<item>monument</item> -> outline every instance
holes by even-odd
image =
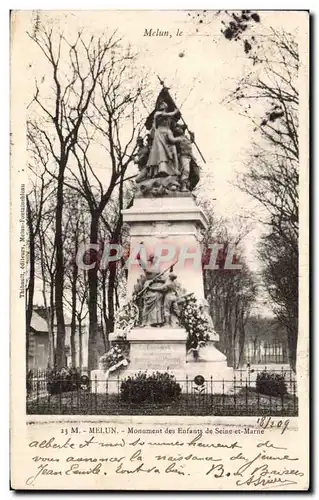
[[[110,334],[111,351],[101,358],[99,369],[91,372],[91,379],[97,381],[93,387],[96,392],[104,392],[106,380],[109,393],[118,390],[114,382],[143,371],[152,372],[156,371],[172,373],[184,388],[182,381],[200,376],[207,380],[214,377],[214,391],[223,380],[232,381],[233,369],[227,366],[226,357],[214,346],[219,339],[215,331],[204,294],[203,275],[201,257],[201,236],[207,225],[205,214],[196,203],[192,192],[199,180],[199,167],[191,149],[196,145],[194,134],[189,131],[167,88],[163,86],[153,111],[144,123],[148,132],[146,138],[138,137],[137,150],[134,160],[139,170],[136,180],[136,191],[133,206],[123,211],[123,221],[129,225],[131,250],[137,249],[128,266],[127,295],[128,301],[123,310],[119,312],[114,332]],[[121,347],[124,341],[130,346],[125,355]],[[108,363],[111,355],[112,363]]]

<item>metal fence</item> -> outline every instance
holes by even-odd
[[[201,376],[176,381],[180,388],[174,397],[169,398],[161,396],[151,380],[145,380],[143,390],[149,395],[142,401],[140,396],[134,398],[124,390],[123,381],[119,378],[108,380],[89,379],[88,375],[66,379],[52,378],[45,372],[29,374],[27,385],[27,395],[26,408],[28,414],[38,414],[143,415],[233,415],[246,416],[272,415],[293,416],[298,414],[298,401],[295,374],[290,370],[268,371],[264,369],[252,373],[248,370],[237,370],[231,380],[219,380],[212,377],[205,379]]]

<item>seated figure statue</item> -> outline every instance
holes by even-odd
[[[152,254],[145,263],[140,256],[140,261],[145,274],[141,276],[134,287],[134,301],[140,312],[140,324],[145,327],[149,326],[156,327],[167,326],[176,327],[179,323],[179,309],[178,300],[181,294],[181,290],[176,280],[177,276],[173,272],[169,272],[170,267],[162,272],[157,265],[158,261]]]

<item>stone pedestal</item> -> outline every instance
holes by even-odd
[[[190,258],[182,262],[177,262],[174,267],[174,271],[177,275],[179,283],[187,290],[194,293],[198,299],[204,298],[204,293],[201,260],[201,231],[207,227],[206,217],[196,204],[193,195],[189,193],[179,193],[179,196],[160,198],[135,198],[133,207],[127,210],[123,210],[123,220],[130,225],[131,250],[138,247],[142,241],[149,254],[153,252],[156,245],[173,245],[176,250],[175,255],[168,261],[162,262],[160,269],[164,270],[180,256],[180,252],[186,251],[190,256],[194,255],[194,259]],[[141,267],[137,263],[128,266],[128,276],[127,289],[128,297],[132,295],[135,284],[142,273]]]
[[[208,385],[207,388],[209,392],[220,393],[227,393],[231,391],[233,386],[233,368],[227,366],[226,356],[217,349],[212,341],[209,341],[199,352],[199,358],[194,358],[193,354],[188,352],[186,359],[186,366],[185,371],[189,379],[193,380],[196,376],[201,375],[206,380]]]
[[[209,342],[205,347],[201,349],[199,358],[194,358],[192,353],[187,354],[186,347],[187,333],[184,329],[160,328],[134,328],[128,335],[128,340],[130,344],[130,362],[128,366],[115,373],[110,373],[108,379],[104,370],[95,370],[91,372],[92,391],[98,393],[119,393],[121,381],[127,377],[136,375],[140,371],[150,374],[156,372],[166,372],[174,376],[181,386],[183,392],[189,392],[194,389],[193,380],[200,375],[207,381],[206,389],[215,393],[230,392],[233,376],[233,369],[227,367],[226,358],[215,346],[213,342]]]
[[[133,207],[123,211],[123,220],[130,225],[131,251],[131,258],[137,258],[133,251],[143,243],[148,255],[154,254],[161,244],[165,246],[170,245],[175,248],[175,254],[161,263],[160,271],[164,271],[173,264],[178,281],[187,292],[193,292],[198,300],[204,299],[204,293],[201,257],[201,231],[207,227],[206,217],[197,205],[192,193],[179,193],[175,196],[154,198],[135,198]],[[154,372],[158,371],[172,373],[182,386],[182,391],[188,391],[195,377],[201,375],[207,382],[213,377],[213,392],[228,392],[228,387],[223,381],[231,381],[233,377],[233,369],[227,367],[226,358],[214,345],[219,339],[218,334],[212,334],[210,342],[200,350],[200,357],[196,359],[186,351],[187,332],[182,328],[146,327],[144,328],[134,328],[128,335],[127,339],[130,344],[130,364],[116,373],[110,373],[107,381],[105,372],[98,370],[91,372],[93,389],[97,392],[118,392],[121,380],[140,371]],[[144,273],[137,261],[128,265],[127,299],[131,298],[137,279]],[[187,254],[188,259],[181,259],[181,254]]]
[[[118,392],[121,381],[129,376],[135,375],[139,372],[146,372],[149,374],[156,372],[170,373],[175,376],[177,380],[183,381],[186,377],[185,367],[186,365],[186,348],[187,332],[181,328],[174,329],[170,328],[134,328],[128,335],[127,339],[130,344],[130,362],[127,368],[123,369],[115,374],[110,373],[108,379],[106,379],[106,373],[102,370],[95,370],[91,372],[92,390],[98,393],[114,393]]]

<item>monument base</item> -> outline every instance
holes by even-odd
[[[199,355],[196,359],[191,352],[187,354],[185,371],[189,380],[193,380],[199,375],[205,379],[205,390],[209,393],[214,393],[225,394],[233,391],[233,379],[234,373],[233,368],[227,366],[227,360],[225,355],[216,348],[213,342],[209,342],[199,351]]]
[[[128,334],[127,339],[130,344],[130,365],[129,369],[135,371],[160,371],[172,373],[178,371],[183,371],[186,358],[186,350],[187,332],[181,328],[166,328],[146,327],[144,328],[135,328]]]
[[[109,374],[102,370],[95,370],[91,371],[92,392],[113,394],[119,393],[122,380],[141,372],[151,374],[155,372],[168,373],[174,376],[181,386],[183,392],[189,393],[196,392],[197,387],[193,380],[199,376],[204,379],[205,392],[224,393],[232,392],[233,368],[227,367],[226,356],[219,351],[211,341],[199,351],[199,357],[194,357],[192,353],[187,353],[186,349],[187,333],[183,328],[148,328],[135,328],[128,334],[127,339],[130,344],[130,360],[129,365]]]

